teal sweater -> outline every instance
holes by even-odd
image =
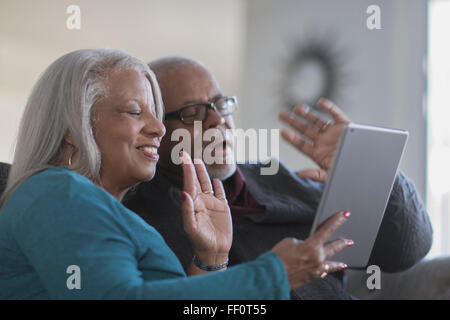
[[[226,271],[191,277],[187,277],[175,254],[168,247],[159,233],[109,194],[86,178],[63,166],[43,171],[27,179],[13,193],[0,213],[0,299],[289,299],[289,286],[287,276],[280,260],[274,253],[268,252],[251,262],[230,268]],[[74,271],[70,266],[76,266]]]

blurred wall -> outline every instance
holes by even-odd
[[[46,67],[60,56],[76,49],[106,47],[124,50],[147,62],[153,59],[169,55],[181,55],[200,60],[215,74],[225,94],[232,95],[240,95],[240,80],[242,76],[245,6],[245,1],[237,0],[197,0],[193,1],[175,0],[132,0],[128,1],[86,0],[41,0],[37,1],[19,0],[0,0],[0,161],[12,162],[13,148],[19,122],[25,104],[32,87]],[[67,30],[66,21],[69,16],[66,12],[68,5],[78,5],[81,10],[81,30]]]
[[[397,0],[393,1],[353,0],[311,0],[249,0],[247,10],[247,25],[245,71],[242,121],[247,128],[279,128],[283,125],[276,119],[279,110],[287,108],[280,96],[282,86],[286,85],[284,75],[287,63],[297,48],[308,44],[311,39],[318,40],[325,45],[336,59],[336,65],[339,76],[335,101],[355,122],[407,129],[410,133],[406,151],[401,162],[401,169],[413,179],[421,195],[425,195],[426,141],[426,122],[424,100],[426,85],[426,78],[424,69],[427,47],[427,0]],[[291,169],[300,169],[312,166],[311,162],[282,141],[280,148],[280,157]],[[369,30],[365,22],[369,16],[365,11],[371,4],[378,4],[381,10],[381,30]]]

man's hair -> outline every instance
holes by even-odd
[[[92,116],[92,108],[96,102],[108,94],[108,89],[105,85],[105,81],[109,73],[115,71],[133,69],[143,74],[150,82],[156,107],[157,116],[161,121],[163,117],[163,106],[160,91],[155,76],[145,63],[131,56],[124,52],[110,49],[99,49],[95,50],[77,50],[60,57],[47,68],[35,85],[27,102],[21,122],[11,170],[5,191],[0,199],[0,208],[4,205],[11,194],[24,180],[40,171],[59,165],[62,160],[63,152],[67,144],[65,137],[69,132],[76,147],[77,156],[69,168],[94,181],[99,180],[101,164],[101,154],[93,135],[93,128],[95,121]]]

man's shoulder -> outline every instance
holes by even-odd
[[[295,172],[287,167],[284,163],[277,159],[273,158],[270,163],[264,164],[260,162],[254,163],[249,163],[239,164],[238,167],[246,179],[250,178],[251,179],[271,181],[283,181],[289,183],[299,184],[315,188],[322,188],[322,183],[309,179],[299,178]],[[278,161],[278,170],[272,174],[266,174],[260,169],[273,165],[273,161]]]
[[[181,205],[181,182],[173,181],[176,177],[172,176],[168,176],[168,173],[162,169],[158,169],[155,176],[152,180],[141,182],[130,190],[128,192],[122,201],[125,206],[135,212],[146,212],[151,209],[155,211],[169,207]]]
[[[238,164],[239,169],[244,173],[250,174],[258,176],[271,178],[276,177],[287,175],[289,176],[292,175],[291,171],[285,166],[283,162],[276,158],[271,158],[270,162],[266,163],[259,162],[247,162],[242,164]],[[264,174],[263,169],[272,166],[276,162],[279,169],[274,172],[270,174]]]
[[[279,169],[274,175],[265,175],[260,173],[262,173],[260,169],[271,164],[253,163],[238,164],[238,166],[244,177],[251,189],[256,189],[260,191],[272,191],[275,193],[299,195],[300,194],[304,195],[306,198],[311,197],[315,198],[320,197],[323,190],[323,184],[310,179],[299,178],[294,171],[291,170],[280,161],[276,159],[272,161],[279,161]]]

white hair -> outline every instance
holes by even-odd
[[[94,139],[93,129],[92,106],[107,94],[105,83],[106,76],[113,71],[133,69],[144,74],[151,84],[153,96],[155,101],[157,117],[162,121],[163,113],[163,105],[159,87],[153,73],[145,63],[131,56],[124,52],[110,49],[98,49],[94,50],[79,50],[71,52],[59,58],[48,67],[35,85],[27,102],[21,122],[12,165],[6,188],[0,200],[0,209],[4,205],[13,192],[25,179],[45,169],[57,166],[63,161],[62,156],[67,144],[65,138],[69,132],[75,146],[77,155],[69,168],[94,181],[99,179],[101,163],[101,157],[99,149]]]

